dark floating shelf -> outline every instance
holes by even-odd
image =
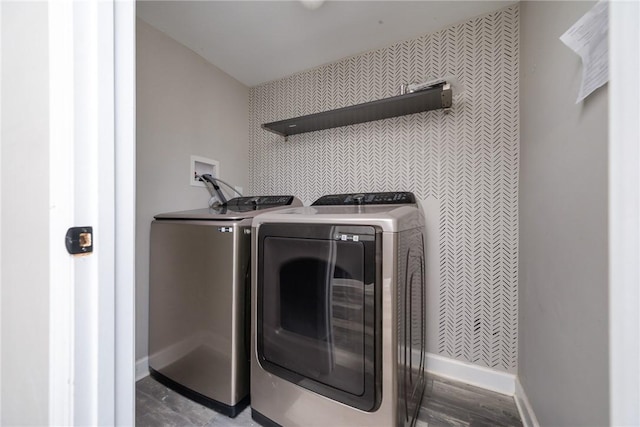
[[[415,92],[365,103],[328,111],[270,123],[262,124],[262,128],[285,137],[291,135],[356,124],[438,109],[450,108],[452,104],[452,92],[449,84],[446,83],[435,87]]]

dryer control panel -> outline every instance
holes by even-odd
[[[356,193],[344,194],[326,195],[321,197],[314,202],[311,206],[333,205],[331,206],[342,205],[370,205],[393,204],[415,204],[416,200],[414,194],[410,192],[379,192],[375,193]]]

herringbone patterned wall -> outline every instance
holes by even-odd
[[[437,300],[428,302],[429,319],[437,325],[437,342],[428,349],[448,357],[507,371],[515,371],[517,354],[517,266],[518,232],[517,204],[519,149],[518,76],[519,44],[519,10],[517,5],[435,33],[346,59],[253,88],[250,95],[250,189],[252,194],[295,194],[307,204],[325,193],[408,190],[421,199],[437,200],[438,229],[427,232],[439,239],[436,263],[439,269]],[[456,94],[450,114],[436,111],[293,136],[288,140],[261,129],[260,124],[398,95],[401,83],[417,82],[449,75],[456,76],[466,91]]]

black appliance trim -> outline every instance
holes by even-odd
[[[150,376],[167,387],[189,399],[225,415],[231,418],[234,418],[250,404],[250,398],[248,395],[235,405],[233,406],[228,405],[210,398],[187,387],[178,383],[157,371],[152,368],[149,368]]]
[[[251,413],[252,419],[262,426],[265,427],[284,427],[252,408]]]

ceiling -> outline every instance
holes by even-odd
[[[488,1],[327,1],[313,11],[298,1],[139,1],[137,3],[137,16],[194,51],[216,66],[246,85],[251,86],[274,80],[363,52],[385,47],[394,43],[437,31],[448,26],[500,9],[516,2],[516,0]]]

